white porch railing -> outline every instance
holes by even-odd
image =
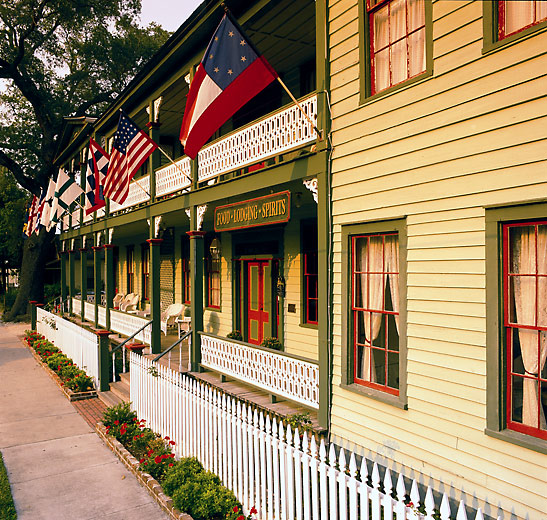
[[[82,315],[81,314],[81,304],[82,304],[81,300],[76,298],[72,298],[72,310],[74,314]]]
[[[468,520],[464,502],[460,502],[457,509],[450,505],[446,494],[436,503],[430,486],[422,494],[415,479],[408,488],[401,472],[395,482],[388,467],[382,480],[378,466],[341,449],[338,453],[322,439],[318,445],[316,439],[304,432],[294,431],[244,403],[139,355],[130,353],[130,401],[139,418],[145,419],[147,425],[162,436],[169,436],[175,443],[177,456],[195,456],[209,470],[217,474],[225,485],[233,491],[242,504],[246,515],[254,505],[261,520],[330,520],[387,520],[395,517],[399,520],[434,520],[432,518]],[[409,506],[404,502],[407,491],[414,506]],[[480,508],[473,518],[483,520]],[[425,514],[418,513],[418,508],[425,510]],[[372,486],[367,484],[369,474]]]
[[[259,121],[229,135],[203,148],[199,153],[198,159],[199,169],[199,181],[205,181],[226,172],[252,164],[314,141],[317,137],[313,128],[306,118],[294,104]],[[317,95],[313,95],[300,101],[301,106],[311,120],[315,122],[317,118]]]
[[[156,170],[155,174],[156,178],[156,196],[162,196],[186,188],[190,186],[191,171],[190,166],[190,158],[186,156],[174,163],[166,166],[160,169]],[[184,174],[188,176],[187,178]]]
[[[319,368],[316,362],[264,348],[251,346],[216,336],[201,333],[201,364],[206,367],[250,384],[277,395],[313,408],[319,408]]]
[[[53,314],[40,308],[37,308],[37,331],[44,336],[50,341],[66,355],[72,359],[76,365],[87,373],[93,380],[96,388],[99,388],[99,344],[97,335],[65,319],[58,315]]]
[[[110,310],[110,330],[130,337],[136,331],[145,325],[149,320],[135,315],[115,310]],[[150,345],[151,339],[151,326],[149,326],[135,336],[135,339],[147,344]]]
[[[129,189],[129,193],[125,202],[121,205],[113,201],[110,202],[110,211],[114,212],[131,207],[140,203],[148,201],[150,198],[149,194],[150,192],[150,177],[146,176],[130,183]]]
[[[89,321],[95,321],[95,305],[86,301],[85,303],[84,301],[84,315],[86,320]]]
[[[106,327],[106,307],[104,306],[98,306],[98,324],[103,327]]]

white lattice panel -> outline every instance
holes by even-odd
[[[155,176],[156,178],[156,196],[162,196],[186,188],[190,186],[190,178],[191,174],[189,157],[184,157],[178,160],[174,164],[170,164],[160,169],[156,170]]]
[[[106,307],[102,306],[98,306],[98,324],[103,327],[106,327]]]
[[[85,320],[94,322],[95,320],[95,307],[93,303],[85,302],[84,303],[84,314]]]
[[[130,336],[137,330],[147,323],[149,320],[141,317],[115,310],[111,310],[110,315],[110,330],[122,334],[126,336]],[[135,336],[135,339],[149,345],[151,340],[151,326],[149,326]]]
[[[317,363],[292,357],[282,353],[266,349],[256,348],[210,335],[201,334],[201,365],[256,386],[264,390],[314,408],[319,408],[319,368]]]
[[[287,108],[205,147],[199,152],[198,161],[200,182],[217,176],[223,173],[252,164],[310,142],[316,141],[316,134],[313,127],[296,106],[293,105]],[[303,109],[315,124],[317,119],[317,96],[314,95],[299,102]]]
[[[129,188],[129,193],[125,202],[121,205],[113,201],[110,202],[110,211],[114,212],[131,207],[140,203],[148,201],[150,199],[149,195],[150,191],[150,176],[140,178],[138,181],[131,182]]]
[[[80,300],[76,298],[72,298],[72,310],[74,314],[82,315],[81,314],[81,300]]]

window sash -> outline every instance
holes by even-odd
[[[317,253],[305,252],[304,255],[304,302],[306,311],[304,323],[318,325],[318,292]]]
[[[538,256],[544,248],[538,248],[539,237],[538,230],[541,226],[547,226],[547,221],[531,221],[503,225],[503,296],[505,348],[506,425],[509,429],[543,439],[547,439],[547,428],[542,407],[542,389],[547,388],[547,375],[545,371],[545,360],[547,337],[547,327],[540,325],[538,298],[545,290],[540,290],[540,285],[544,287],[547,279],[544,272],[545,260],[540,264]],[[511,232],[520,229],[524,230],[528,227],[534,229],[534,247],[533,254],[524,259],[525,252],[520,257],[512,258],[517,254],[516,249],[517,235]],[[520,260],[521,264],[528,263],[527,272],[520,274],[515,272],[514,265]],[[521,240],[521,250],[526,248]],[[528,306],[533,301],[533,310]],[[532,298],[526,292],[533,292]],[[530,286],[529,280],[536,282]],[[537,359],[534,357],[537,348]]]
[[[220,288],[221,284],[220,271],[220,259],[215,260],[209,255],[207,263],[207,285],[208,289],[207,294],[207,307],[218,309],[220,309]]]
[[[388,269],[395,264],[395,259],[390,258],[386,243],[387,237],[397,237],[397,256],[398,254],[398,233],[379,233],[366,235],[356,235],[351,237],[351,253],[352,257],[351,274],[351,309],[353,321],[353,382],[394,395],[399,396],[399,387],[390,386],[389,382],[394,371],[396,380],[398,379],[400,361],[399,356],[399,339],[397,335],[397,346],[389,344],[390,322],[390,315],[397,323],[399,314],[394,308],[399,308],[399,304],[393,304],[394,309],[386,309],[387,284],[388,276],[391,284],[393,279],[398,285],[400,270]],[[369,254],[373,240],[378,245],[378,240],[381,240],[381,255],[380,266],[377,257],[371,265]],[[382,299],[381,308],[371,302],[370,293],[379,289],[382,294],[375,294],[375,299]],[[366,246],[366,266],[358,265],[358,255],[363,253]],[[363,277],[366,277],[366,302],[363,298],[363,288],[358,285],[363,283]],[[371,279],[377,283],[371,291],[370,285]],[[383,356],[383,363],[374,364]],[[365,333],[367,324],[369,331]],[[358,341],[361,336],[364,341]]]
[[[425,4],[424,0],[387,0],[376,3],[372,0],[367,0],[367,15],[369,19],[369,34],[371,85],[371,95],[420,75],[426,71],[426,51]],[[392,6],[396,6],[395,12],[400,14],[392,16]],[[383,29],[385,33],[381,34],[379,29]],[[384,22],[379,18],[384,15]]]

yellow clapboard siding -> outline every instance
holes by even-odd
[[[407,251],[407,259],[409,263],[414,261],[443,260],[484,260],[485,256],[485,250],[483,246],[475,246],[470,245],[466,246],[419,249],[412,249]]]
[[[471,400],[465,399],[452,395],[416,386],[410,386],[406,389],[409,400],[414,399],[418,399],[431,404],[436,404],[441,407],[445,408],[447,413],[452,413],[452,411],[459,411],[462,413],[482,418],[485,418],[485,400],[483,399],[479,402],[475,402]]]
[[[457,34],[459,42],[468,42],[474,35],[462,34],[456,30],[462,26],[466,27],[469,22],[481,21],[480,28],[477,28],[478,33],[482,36],[482,6],[480,2],[470,2],[458,9],[440,16],[437,9],[441,3],[434,4],[433,15],[434,22],[433,27],[433,40],[436,42],[447,35]]]
[[[453,396],[460,399],[477,403],[485,404],[486,400],[485,390],[475,387],[462,385],[461,383],[456,383],[450,380],[441,380],[420,374],[409,374],[408,381],[409,389],[415,386],[431,392],[438,392],[449,396]]]
[[[447,332],[451,330],[455,330],[462,329],[470,331],[481,332],[485,332],[485,322],[483,316],[477,317],[464,316],[448,313],[444,313],[410,312],[409,310],[407,320],[409,324],[418,325],[426,325],[446,328]]]
[[[482,17],[477,17],[470,20],[464,25],[455,27],[451,24],[446,28],[446,32],[443,33],[439,26],[441,21],[434,25],[435,29],[433,37],[434,45],[434,60],[453,51],[454,49],[479,42],[482,44],[482,38],[483,26]],[[443,22],[448,19],[442,19]]]
[[[477,218],[484,219],[485,212],[484,208],[476,207],[469,208],[463,208],[447,211],[442,211],[409,216],[408,223],[409,226],[438,222],[443,224],[453,220],[464,220]]]
[[[480,331],[460,330],[449,329],[433,325],[428,325],[409,323],[407,325],[407,333],[410,341],[411,336],[415,341],[419,339],[434,339],[442,341],[447,341],[454,344],[481,346],[485,346],[485,333]],[[424,359],[425,363],[434,364],[433,359],[445,366],[450,366],[449,362],[450,356],[448,356],[448,360],[443,357],[437,357],[433,353],[431,359]],[[469,367],[474,367],[472,371],[476,373],[484,373],[484,366],[480,361],[472,362],[469,359]],[[462,369],[458,367],[467,361],[459,360],[453,353],[452,358],[456,364],[452,367],[455,369]],[[417,359],[422,357],[419,351],[409,351],[409,358]]]
[[[451,14],[456,12],[461,13],[461,10],[470,4],[477,3],[472,0],[452,0],[448,1],[440,0],[433,0],[433,18],[435,25],[441,19]]]
[[[484,218],[484,214],[476,217],[461,217],[457,219],[443,220],[437,220],[432,222],[418,223],[412,223],[408,222],[408,231],[407,233],[408,237],[422,235],[434,235],[448,233],[457,233],[469,231],[484,231],[485,227]]]
[[[455,315],[464,317],[469,316],[484,318],[485,316],[486,308],[484,304],[480,303],[441,301],[430,301],[424,300],[408,299],[407,304],[407,312],[417,311],[443,315]]]
[[[415,375],[422,374],[425,367],[427,370],[427,375],[433,378],[441,380],[448,380],[460,384],[465,387],[470,386],[474,388],[482,389],[486,389],[486,381],[482,372],[475,374],[467,372],[454,370],[450,367],[436,366],[431,364],[424,367],[421,362],[409,360],[407,368],[409,375],[411,374]],[[423,340],[413,340],[411,344],[423,343]]]
[[[431,261],[413,261],[408,263],[407,270],[408,273],[428,273],[433,274],[437,273],[478,274],[485,274],[485,268],[484,261],[480,260],[445,260],[435,259]]]
[[[485,288],[485,283],[484,276],[471,274],[464,274],[466,275],[447,273],[437,274],[433,276],[428,274],[418,273],[408,273],[407,278],[407,282],[409,286],[429,287],[439,287],[472,288]]]
[[[479,289],[455,287],[442,288],[436,287],[409,287],[407,291],[407,299],[414,299],[436,301],[466,302],[485,303],[485,293],[484,289]]]

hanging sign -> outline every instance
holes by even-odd
[[[214,223],[215,231],[220,231],[235,230],[272,224],[287,222],[290,218],[290,191],[285,191],[258,198],[218,207],[215,210]]]

